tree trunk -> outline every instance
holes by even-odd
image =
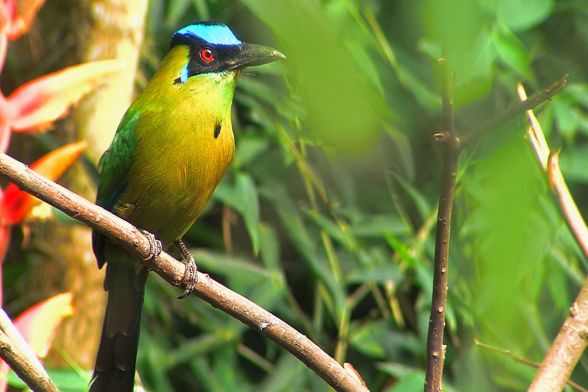
[[[81,62],[117,58],[126,62],[126,69],[105,81],[102,87],[85,99],[75,111],[73,131],[66,135],[64,142],[76,140],[89,140],[88,156],[96,164],[100,156],[109,145],[119,122],[133,95],[135,75],[143,39],[147,0],[87,0],[78,3],[78,13],[82,14],[81,18],[74,12],[75,17],[80,19],[78,34]],[[39,275],[55,286],[47,288],[48,293],[71,291],[74,295],[74,316],[66,321],[60,329],[53,346],[60,351],[54,350],[50,358],[51,366],[59,366],[65,364],[59,352],[63,352],[78,364],[85,368],[93,367],[97,345],[100,333],[106,296],[103,287],[103,271],[98,271],[91,247],[90,229],[78,225],[68,227],[45,224],[36,245],[48,251],[42,253],[46,259],[40,265]],[[68,187],[90,200],[95,199],[95,186],[79,163],[70,172],[65,182]]]

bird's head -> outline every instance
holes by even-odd
[[[171,40],[170,49],[180,45],[188,46],[189,52],[188,61],[180,70],[175,83],[186,83],[191,77],[206,74],[223,74],[239,70],[248,66],[259,65],[286,58],[282,53],[272,48],[255,44],[244,43],[237,38],[230,28],[223,24],[208,22],[203,22],[183,27],[174,34]]]

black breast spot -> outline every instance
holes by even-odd
[[[214,132],[214,137],[215,139],[218,138],[219,135],[221,131],[222,127],[222,125],[221,124],[217,124],[215,127]]]

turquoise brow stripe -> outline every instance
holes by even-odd
[[[190,36],[201,39],[213,45],[238,45],[242,43],[226,25],[216,25],[194,24],[185,27],[177,31],[175,35],[181,35]]]

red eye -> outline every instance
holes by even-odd
[[[205,48],[201,49],[199,54],[201,59],[206,63],[211,63],[215,58],[214,52],[210,49],[208,48]]]

